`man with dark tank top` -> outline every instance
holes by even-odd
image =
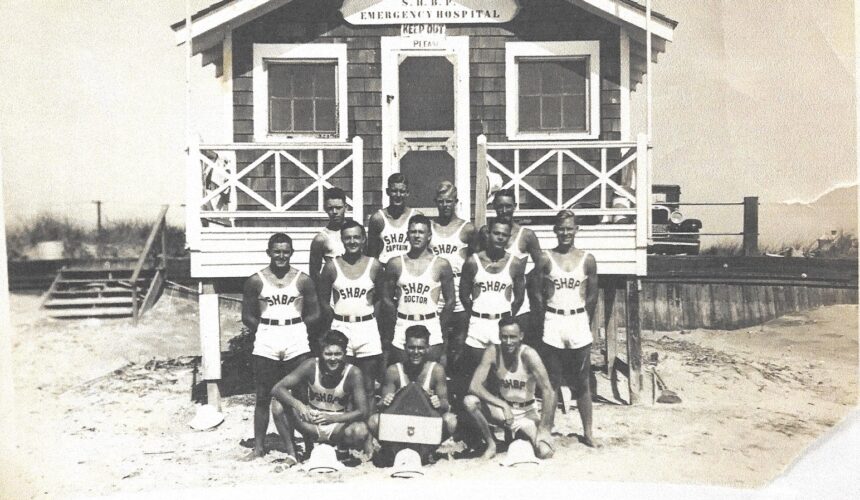
[[[476,241],[474,224],[458,217],[456,211],[458,200],[456,187],[449,181],[441,181],[437,187],[435,199],[438,211],[438,215],[433,222],[430,249],[435,255],[445,258],[451,266],[454,282],[455,304],[445,337],[447,341],[447,372],[452,375],[461,371],[461,358],[466,332],[469,322],[469,313],[464,308],[459,298],[459,284],[462,268],[466,258],[473,252]],[[441,313],[443,302],[438,309]]]
[[[522,226],[513,219],[517,206],[515,192],[511,189],[504,189],[495,193],[492,204],[497,220],[505,221],[511,224],[511,236],[506,250],[515,257],[524,262],[527,282],[532,282],[534,273],[530,271],[529,264],[537,263],[541,250],[539,240],[533,231]],[[533,347],[539,346],[539,329],[540,325],[532,320],[531,309],[531,293],[527,293],[521,306],[517,313],[517,320],[523,332],[525,343]],[[486,249],[488,244],[488,225],[480,229],[478,243],[478,249]],[[527,285],[527,292],[532,288]]]
[[[320,275],[319,286],[320,305],[325,317],[330,319],[330,328],[345,333],[349,340],[347,355],[354,364],[359,367],[364,375],[365,389],[369,402],[372,401],[375,381],[381,379],[382,363],[382,346],[378,327],[374,312],[374,305],[378,301],[376,290],[381,289],[382,267],[376,259],[362,254],[366,240],[364,227],[352,220],[348,220],[341,229],[340,234],[345,251],[344,256],[336,257],[326,264]]]
[[[410,250],[407,254],[392,259],[386,267],[381,298],[389,309],[396,311],[396,321],[392,343],[392,362],[405,362],[405,330],[415,324],[425,325],[430,332],[430,348],[428,354],[428,359],[445,363],[445,356],[443,328],[447,326],[454,303],[454,288],[451,267],[447,260],[438,257],[427,251],[432,235],[432,223],[426,216],[419,214],[410,218],[408,225]],[[444,298],[444,305],[439,313],[439,300]]]
[[[480,430],[481,436],[486,445],[482,458],[491,459],[496,453],[495,441],[488,422],[504,426],[513,436],[527,439],[533,445],[537,458],[549,458],[554,453],[550,435],[556,403],[555,394],[551,387],[546,370],[537,352],[532,348],[522,343],[522,333],[514,317],[506,316],[498,322],[500,345],[492,344],[484,351],[482,359],[470,383],[470,394],[464,398],[464,405],[468,414]],[[536,387],[545,395],[539,410],[535,397]],[[490,390],[487,385],[495,388]]]
[[[308,330],[314,327],[320,319],[317,294],[313,281],[307,275],[290,265],[293,249],[291,237],[284,233],[276,233],[271,236],[268,243],[267,254],[271,260],[269,265],[246,280],[243,291],[242,310],[242,322],[254,338],[252,361],[256,394],[254,417],[254,450],[244,458],[250,460],[265,455],[264,438],[268,427],[272,387],[309,356]]]
[[[284,442],[287,453],[295,464],[297,457],[293,440],[294,429],[303,435],[305,444],[304,456],[309,458],[314,442],[340,444],[366,452],[368,458],[372,453],[372,443],[365,423],[369,414],[361,370],[345,361],[348,342],[346,335],[336,330],[330,330],[322,336],[320,356],[305,360],[300,366],[281,380],[271,391],[276,401],[271,407],[277,429]]]
[[[554,229],[558,242],[556,248],[543,252],[535,268],[536,279],[533,283],[535,300],[535,319],[543,322],[543,352],[552,385],[557,391],[565,379],[571,386],[572,395],[576,400],[583,427],[582,443],[590,447],[595,446],[592,430],[592,397],[590,385],[590,356],[592,337],[589,318],[593,317],[598,299],[598,280],[596,262],[592,255],[573,246],[577,228],[573,212],[569,210],[562,210],[557,214]]]

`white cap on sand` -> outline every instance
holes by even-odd
[[[390,477],[401,478],[412,478],[425,475],[423,474],[420,455],[414,449],[406,448],[396,454],[394,462],[393,471]]]
[[[224,421],[224,415],[214,407],[207,404],[199,407],[193,419],[188,424],[195,430],[207,430],[216,427]]]
[[[500,461],[500,465],[508,467],[523,464],[540,464],[540,460],[536,457],[531,443],[526,440],[519,439],[514,441],[509,445],[508,450],[504,458]]]
[[[317,444],[313,449],[307,462],[302,465],[299,470],[306,472],[327,473],[339,471],[343,470],[346,466],[337,460],[335,447],[325,444]]]

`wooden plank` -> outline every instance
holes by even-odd
[[[681,299],[680,285],[672,284],[667,285],[667,297],[669,309],[669,330],[677,330],[681,329],[682,320]]]
[[[626,316],[627,358],[629,369],[628,385],[630,396],[630,404],[634,405],[639,403],[641,399],[642,376],[641,367],[641,334],[639,312],[639,291],[637,285],[637,280],[628,280],[626,287],[627,291],[626,296]]]
[[[616,319],[616,279],[609,279],[603,293],[604,309],[603,319],[604,318],[606,341],[606,373],[610,374],[617,358],[618,346],[618,323]]]
[[[810,309],[810,307],[808,287],[803,286],[798,288],[799,296],[799,307],[801,311],[806,311]]]
[[[713,303],[711,291],[712,285],[708,284],[696,285],[697,299],[697,326],[703,328],[713,328],[714,321],[713,318]]]
[[[766,286],[768,287],[763,287],[766,295],[765,301],[766,309],[766,317],[768,321],[777,317],[776,304],[776,298],[777,292],[776,287]]]
[[[667,291],[668,285],[664,283],[653,283],[654,295],[654,320],[655,322],[654,329],[664,331],[670,330],[669,307],[667,295]]]
[[[643,288],[640,294],[640,307],[641,327],[644,331],[651,330],[656,330],[655,323],[655,286],[652,284],[647,284],[643,283]]]
[[[688,329],[694,329],[699,326],[698,322],[699,308],[697,291],[698,285],[686,284],[680,285],[682,292],[682,302],[681,304],[683,316],[683,328]]]
[[[728,329],[735,329],[740,327],[744,322],[744,315],[743,302],[744,300],[742,286],[727,285],[728,295],[728,304],[729,316],[725,328]]]
[[[728,285],[710,285],[713,309],[712,320],[712,327],[719,329],[726,329],[730,321],[730,313]]]

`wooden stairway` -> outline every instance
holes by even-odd
[[[132,317],[136,326],[139,317],[153,306],[160,295],[166,278],[166,214],[168,206],[164,205],[152,229],[134,268],[61,268],[45,296],[42,308],[47,311],[48,315],[55,318],[113,318]],[[161,242],[161,253],[150,258],[158,238]]]
[[[49,316],[56,318],[83,318],[96,317],[107,318],[134,317],[135,301],[139,310],[147,310],[152,304],[144,304],[153,287],[158,270],[154,269],[141,270],[137,279],[138,290],[148,292],[144,294],[135,294],[131,282],[134,269],[130,268],[100,269],[86,268],[65,268],[60,270],[46,296],[43,305]],[[149,302],[155,302],[153,297]]]

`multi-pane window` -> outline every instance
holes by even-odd
[[[506,42],[505,49],[506,136],[511,140],[591,140],[599,138],[601,125],[600,76],[600,41],[550,41]]]
[[[589,82],[589,61],[587,57],[574,58],[517,58],[519,85],[519,130],[525,132],[587,132],[589,124],[588,86]]]
[[[337,60],[316,60],[312,61],[267,61],[269,102],[268,131],[274,134],[336,134],[338,122],[337,83]]]

